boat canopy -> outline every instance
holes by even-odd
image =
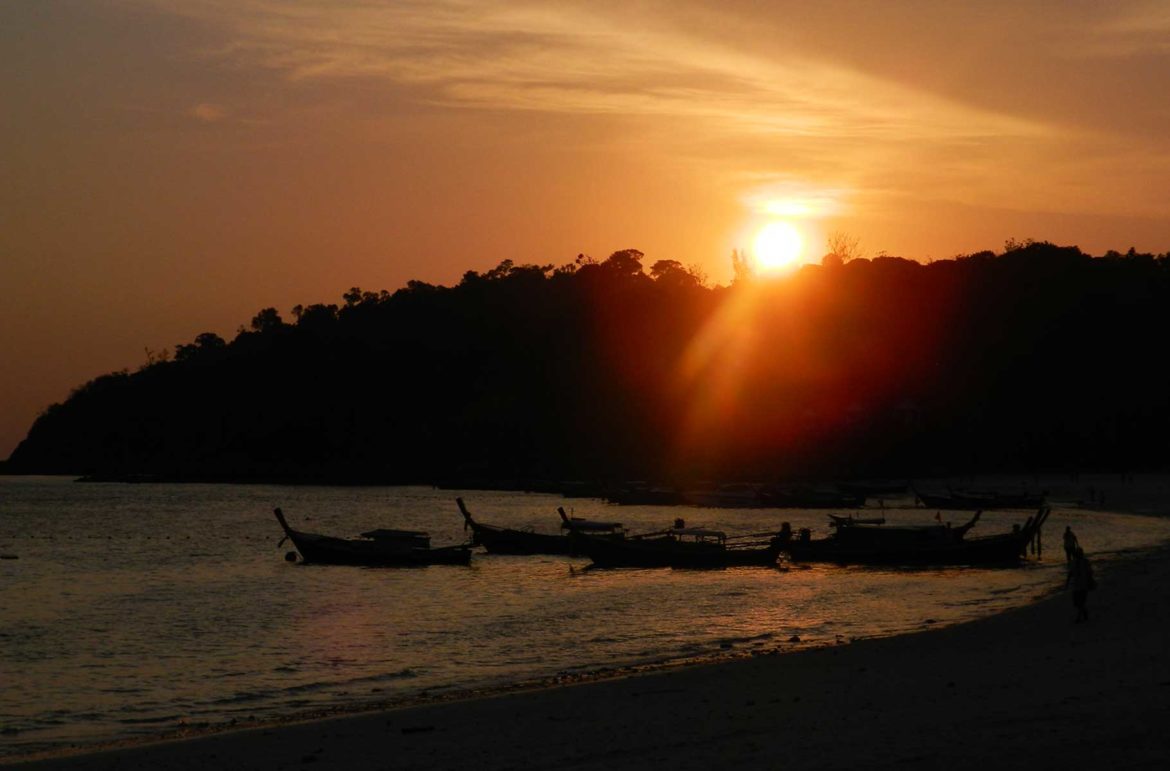
[[[622,529],[622,524],[618,522],[603,522],[574,517],[567,520],[563,521],[561,525],[562,529],[569,529],[577,531],[612,531]]]
[[[830,526],[834,526],[839,527],[843,526],[864,525],[883,525],[887,520],[883,517],[854,517],[851,515],[845,516],[829,514]]]
[[[693,537],[697,539],[706,538],[715,538],[722,541],[726,539],[726,532],[699,527],[685,527],[683,528],[673,528],[668,531],[671,534],[676,536]]]

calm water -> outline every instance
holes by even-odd
[[[471,568],[369,569],[288,564],[271,508],[279,504],[300,528],[345,536],[380,526],[430,530],[435,545],[465,540],[453,492],[419,488],[341,488],[269,486],[80,484],[61,478],[0,478],[0,553],[20,556],[0,563],[0,757],[70,744],[161,734],[185,726],[276,718],[306,712],[611,668],[734,654],[762,648],[791,648],[794,634],[806,645],[909,631],[970,618],[1028,602],[1064,580],[1058,534],[1069,523],[1096,556],[1170,539],[1170,521],[1092,513],[1058,505],[1045,529],[1049,549],[1044,563],[1017,569],[900,570],[855,568],[585,571],[582,558],[475,556]],[[582,516],[622,520],[632,529],[659,529],[677,517],[738,534],[776,528],[782,519],[823,532],[825,512],[611,507],[596,501],[537,495],[469,491],[461,494],[482,521],[555,531],[559,504]],[[1028,512],[985,513],[975,533],[999,532],[1024,519]],[[932,511],[886,510],[891,521],[928,521]]]

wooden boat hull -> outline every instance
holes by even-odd
[[[775,545],[764,548],[724,548],[716,544],[704,543],[685,543],[667,539],[641,539],[607,540],[588,537],[580,537],[580,547],[596,567],[664,567],[694,569],[704,569],[746,566],[775,566],[780,549]]]
[[[783,550],[795,562],[826,562],[840,564],[883,565],[1005,565],[1016,564],[1025,558],[1028,540],[1008,535],[966,539],[955,543],[918,546],[911,545],[876,548],[863,544],[840,543],[836,538],[814,539],[806,542],[794,541],[784,546]]]
[[[1026,558],[1029,545],[1037,535],[1050,512],[1049,508],[1042,508],[1021,527],[1008,533],[970,538],[964,536],[978,518],[978,514],[966,525],[952,529],[926,528],[915,531],[883,530],[878,526],[863,532],[857,527],[839,528],[836,535],[819,539],[787,539],[780,541],[782,550],[795,562],[825,562],[841,564],[880,565],[1013,565]]]
[[[306,564],[317,564],[380,567],[415,567],[431,565],[468,565],[470,561],[470,546],[462,545],[434,548],[418,547],[408,542],[395,542],[371,539],[347,539],[294,530],[288,524],[278,508],[275,513],[286,535]]]
[[[570,519],[562,509],[558,509],[564,522],[569,526],[569,532],[562,534],[547,534],[481,523],[476,521],[468,510],[462,498],[457,498],[456,502],[464,518],[465,526],[472,531],[472,544],[483,547],[488,553],[507,555],[559,555],[578,556],[577,541],[571,534],[573,524],[581,521]],[[597,538],[623,538],[619,523],[609,523],[615,530]]]
[[[510,555],[573,555],[573,545],[568,535],[553,535],[530,532],[475,523],[470,525],[473,534],[472,541],[473,545],[482,546],[488,553]]]

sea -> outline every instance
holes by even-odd
[[[737,534],[777,530],[781,521],[827,533],[826,511],[617,506],[554,495],[406,487],[331,487],[258,485],[81,483],[65,477],[0,477],[0,717],[0,758],[67,750],[508,689],[517,685],[552,684],[653,668],[847,643],[860,638],[904,634],[993,614],[1059,590],[1065,579],[1060,533],[1069,524],[1095,561],[1108,561],[1170,540],[1170,519],[1091,511],[1074,502],[1053,501],[1041,559],[1016,568],[905,569],[822,566],[711,570],[589,569],[587,559],[556,556],[515,557],[474,553],[470,567],[363,568],[293,564],[272,511],[279,505],[297,529],[346,536],[381,527],[427,530],[436,546],[468,539],[454,499],[461,495],[478,520],[556,533],[558,505],[581,517],[621,521],[632,531],[662,530],[676,519]],[[896,522],[930,523],[936,515],[903,496],[856,513]],[[1004,532],[1032,511],[986,512],[972,534]],[[943,511],[939,517],[960,524],[969,514]]]

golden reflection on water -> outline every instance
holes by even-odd
[[[921,629],[1019,604],[1063,580],[1062,562],[1054,552],[1040,567],[1009,570],[898,570],[824,566],[707,571],[587,570],[585,559],[476,555],[472,566],[385,570],[286,564],[271,507],[282,504],[294,525],[342,536],[385,525],[430,530],[434,544],[458,542],[465,536],[450,492],[425,489],[79,485],[5,479],[6,516],[0,520],[0,543],[21,557],[0,564],[0,722],[14,731],[0,737],[0,755],[71,740],[157,733],[181,725],[287,715],[296,711],[399,698],[429,690],[481,687],[609,667],[791,648],[793,636],[808,646]],[[622,520],[633,530],[657,529],[681,513],[689,521],[739,534],[777,528],[781,519],[824,532],[824,512],[607,507],[596,501],[569,501],[553,496],[464,492],[484,521],[556,531],[555,507],[567,503],[580,516]],[[1094,552],[1151,542],[1170,535],[1165,521],[1116,517],[1103,520],[1084,512],[1057,509],[1048,528],[1054,534],[1069,522]],[[999,533],[1025,513],[988,513],[978,528]],[[892,521],[921,521],[926,511],[887,509]]]

